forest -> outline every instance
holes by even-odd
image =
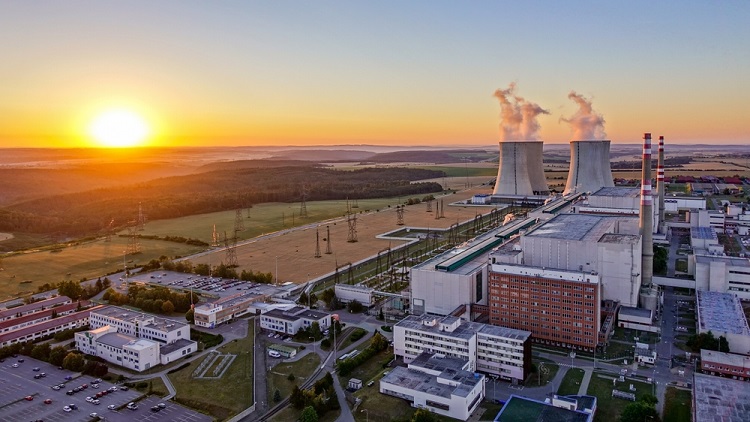
[[[304,191],[308,201],[324,200],[361,199],[427,194],[442,191],[442,186],[437,183],[414,183],[419,180],[444,177],[444,172],[421,169],[393,168],[368,168],[353,170],[336,170],[312,164],[271,168],[250,168],[211,171],[202,173],[161,178],[123,186],[111,187],[82,192],[48,196],[15,204],[0,208],[0,232],[13,232],[47,234],[70,237],[80,237],[100,234],[113,219],[117,228],[122,228],[137,215],[139,203],[150,220],[165,219],[252,206],[254,204],[270,202],[300,202]]]

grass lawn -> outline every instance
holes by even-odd
[[[562,395],[577,395],[584,375],[584,370],[577,368],[570,368],[566,373],[563,379],[557,392],[557,394]]]
[[[677,259],[675,262],[675,271],[680,272],[685,272],[685,274],[688,270],[688,264],[686,259]]]
[[[625,399],[616,398],[611,395],[613,388],[612,379],[601,378],[602,373],[595,372],[592,376],[586,393],[597,397],[597,410],[595,422],[610,422],[618,420],[623,409],[632,402]],[[616,388],[622,391],[627,391],[630,384],[634,385],[636,389],[636,400],[646,394],[652,394],[652,385],[636,381],[626,380],[625,384],[618,382]]]
[[[318,355],[311,353],[304,356],[297,361],[288,363],[282,362],[273,367],[271,371],[267,374],[267,387],[268,403],[273,403],[274,390],[279,389],[282,399],[289,396],[295,385],[299,385],[305,382],[308,376],[313,373],[315,369],[320,363],[320,359]],[[294,374],[295,378],[294,381],[288,381],[289,374]]]
[[[538,368],[537,372],[531,372],[524,382],[524,385],[528,387],[537,387],[547,385],[556,375],[559,368],[557,364],[550,360],[542,358],[536,358],[532,361]],[[542,365],[546,370],[540,373],[538,372]]]
[[[70,243],[61,248],[42,249],[32,252],[15,254],[3,258],[4,271],[0,271],[0,298],[6,298],[35,291],[37,287],[45,283],[55,283],[65,279],[76,280],[94,278],[123,268],[123,252],[127,247],[128,238],[113,236],[111,242],[100,240],[82,243]],[[142,253],[126,257],[128,267],[144,264],[162,255],[171,257],[188,255],[202,250],[203,248],[180,243],[146,239],[140,239]],[[29,283],[20,283],[23,281],[32,281]]]
[[[630,342],[635,342],[634,338],[638,336],[639,342],[653,344],[657,343],[659,338],[658,334],[643,331],[639,331],[631,329],[617,327],[612,337],[613,339],[618,340]]]
[[[353,343],[359,340],[352,340],[352,336],[356,333],[360,333],[364,332],[364,333],[360,339],[367,336],[367,330],[357,327],[358,328],[354,328],[348,335],[347,334],[344,340],[338,348],[338,350],[342,350],[344,349]]]
[[[630,360],[632,360],[634,352],[634,343],[630,344],[626,344],[614,341],[610,341],[610,342],[607,346],[605,357],[607,359],[609,359],[621,357]]]
[[[235,340],[217,349],[221,352],[227,354],[234,354],[238,355],[220,379],[201,379],[193,378],[192,373],[203,360],[198,358],[188,366],[179,371],[169,375],[170,379],[177,391],[175,400],[182,404],[211,415],[219,420],[224,420],[253,405],[253,368],[254,322],[250,321],[247,338]]]
[[[156,377],[151,379],[145,380],[140,380],[136,382],[130,382],[125,384],[129,386],[140,392],[146,394],[151,394],[163,397],[164,396],[168,395],[168,390],[166,386],[160,377]]]
[[[691,412],[692,397],[691,392],[672,387],[668,387],[665,394],[664,411],[664,422],[690,422],[692,417]]]
[[[491,421],[496,417],[503,405],[493,403],[488,401],[484,401],[480,404],[480,408],[484,408],[484,413],[481,415],[480,420],[485,421]]]
[[[339,376],[339,380],[344,388],[347,386],[350,378],[356,378],[362,380],[364,385],[371,380],[379,380],[383,372],[390,368],[384,368],[382,367],[394,358],[392,352],[387,349],[380,352],[361,365],[356,368],[349,374],[345,377]],[[364,387],[359,392],[370,390],[377,392],[377,385],[373,385],[372,387]],[[367,346],[363,345],[362,350]]]
[[[280,422],[298,421],[300,417],[302,412],[302,410],[295,409],[295,408],[290,405],[272,417],[269,421]],[[318,419],[319,422],[334,422],[339,416],[341,412],[340,410],[333,410],[327,412],[324,416]]]

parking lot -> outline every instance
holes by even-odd
[[[260,294],[267,294],[271,292],[275,293],[278,289],[271,285],[255,283],[236,279],[227,279],[168,271],[158,271],[149,273],[134,275],[127,280],[131,283],[144,283],[154,285],[159,285],[173,289],[188,290],[206,293],[220,297],[224,297],[243,292],[250,292]],[[118,283],[123,283],[124,279],[118,281]]]
[[[60,369],[47,363],[23,356],[8,358],[0,363],[0,421],[14,422],[21,421],[92,421],[98,416],[101,420],[114,421],[150,421],[163,420],[193,422],[213,421],[211,417],[193,411],[170,402],[166,402],[164,408],[157,411],[150,409],[163,401],[157,397],[148,397],[136,403],[138,408],[134,410],[126,409],[127,404],[137,399],[141,394],[135,390],[123,388],[106,381],[95,383],[96,377],[84,375]],[[65,385],[57,390],[52,387]],[[95,404],[93,400],[98,400],[100,404]]]

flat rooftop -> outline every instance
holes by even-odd
[[[502,408],[494,420],[497,422],[514,422],[523,421],[546,422],[588,422],[589,414],[582,411],[559,408],[549,404],[529,398],[512,395]]]
[[[478,333],[502,337],[515,340],[524,341],[530,337],[531,333],[527,331],[474,322],[468,322],[452,316],[437,316],[424,314],[422,315],[411,315],[398,322],[395,326],[427,333],[433,333],[440,336],[458,338],[456,339],[468,340]],[[460,320],[460,324],[452,331],[441,330],[441,324],[447,325],[451,325]]]
[[[652,311],[647,309],[625,306],[621,306],[619,311],[620,315],[633,317],[646,318],[652,318]]]
[[[132,341],[138,340],[136,338],[128,336],[124,334],[118,333],[107,333],[98,338],[97,342],[117,348],[121,348]]]
[[[636,244],[641,237],[637,235],[627,234],[623,234],[607,233],[602,236],[599,240],[599,242],[604,243],[627,244]]]
[[[502,274],[507,274],[536,277],[552,280],[558,280],[597,284],[600,280],[598,275],[586,272],[561,269],[551,269],[547,268],[514,264],[491,264],[490,268],[492,272]]]
[[[712,331],[715,336],[719,336],[726,333],[750,336],[750,329],[740,301],[738,297],[730,293],[725,293],[705,291],[698,290],[696,298],[696,304],[698,320],[698,326],[699,332],[703,332]]]
[[[713,228],[707,227],[690,227],[690,234],[692,238],[701,239],[717,239],[718,237],[716,232]]]
[[[696,373],[694,375],[693,400],[695,413],[692,420],[701,421],[717,421],[738,422],[750,420],[750,388],[746,382]]]
[[[750,356],[738,354],[721,352],[702,349],[701,352],[701,362],[712,362],[745,368],[750,368]]]
[[[546,238],[566,240],[580,241],[588,238],[594,240],[598,240],[605,234],[611,230],[612,222],[611,217],[588,214],[560,214],[537,228],[524,235],[528,238]]]
[[[161,331],[173,331],[188,326],[188,324],[175,320],[167,319],[159,317],[139,311],[135,311],[115,306],[107,306],[91,312],[95,314],[102,315],[114,319],[120,320],[132,323],[143,323],[141,327],[149,328]]]
[[[591,196],[623,197],[636,198],[640,197],[640,188],[626,187],[617,186],[615,187],[603,187],[598,190],[589,196]]]
[[[453,395],[461,397],[468,397],[470,393],[479,382],[484,382],[484,377],[475,375],[474,373],[458,369],[445,369],[438,375],[434,375],[414,369],[399,367],[395,367],[390,373],[383,377],[381,381],[427,394],[445,398],[449,398]],[[456,384],[454,385],[448,384],[448,382]]]
[[[696,255],[695,255],[696,261],[701,263],[720,262],[724,262],[728,265],[739,267],[743,267],[750,268],[750,259],[746,258],[723,256]]]

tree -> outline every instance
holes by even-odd
[[[168,315],[174,312],[175,308],[174,304],[169,300],[162,302],[161,310],[162,312],[163,313]]]
[[[85,360],[82,354],[70,352],[65,357],[62,364],[63,368],[76,372],[79,372],[83,370],[85,366]]]
[[[62,366],[64,358],[65,358],[68,352],[63,346],[58,346],[51,349],[49,355],[49,363],[56,366]]]
[[[432,412],[427,409],[419,408],[414,414],[410,422],[437,422],[437,420]]]
[[[383,319],[384,321],[384,313],[382,307],[381,307],[379,311],[378,317],[377,318],[382,321]]]
[[[279,390],[280,389],[275,389],[274,396],[273,395],[273,400],[274,402],[278,402],[281,401],[281,394]]]
[[[723,352],[729,353],[730,351],[728,342],[726,337],[724,336],[720,336],[718,340],[718,351]]]
[[[290,402],[294,408],[300,409],[304,407],[305,403],[305,398],[303,392],[296,384],[293,388],[290,398]]]
[[[315,340],[320,340],[318,339],[322,338],[322,334],[319,323],[316,321],[311,324],[309,331],[311,337],[312,336]]]
[[[300,422],[318,422],[319,418],[317,413],[314,407],[312,406],[308,406],[303,410],[301,415],[300,418]]]
[[[77,300],[81,297],[83,293],[83,289],[79,283],[75,281],[70,280],[66,281],[62,281],[57,284],[58,294],[69,297],[73,300]]]
[[[660,421],[659,415],[654,406],[644,401],[638,401],[633,403],[628,404],[623,410],[620,417],[620,422],[642,422],[646,420],[652,420],[656,422]]]
[[[308,303],[308,295],[303,291],[300,296],[298,302],[300,304],[306,306]]]
[[[50,356],[51,346],[47,343],[42,343],[34,346],[31,352],[31,357],[39,360],[48,361]]]
[[[194,313],[194,311],[195,310],[191,309],[187,311],[185,315],[186,320],[191,324],[194,324],[195,320]]]
[[[318,298],[316,294],[311,292],[309,296],[309,300],[311,304],[311,306],[313,306],[317,303],[318,299]]]
[[[295,379],[295,375],[292,373],[290,373],[287,378],[290,381],[294,381]]]
[[[357,300],[353,300],[348,303],[347,307],[349,312],[352,313],[358,313],[362,312],[363,308],[362,304],[358,301]]]

